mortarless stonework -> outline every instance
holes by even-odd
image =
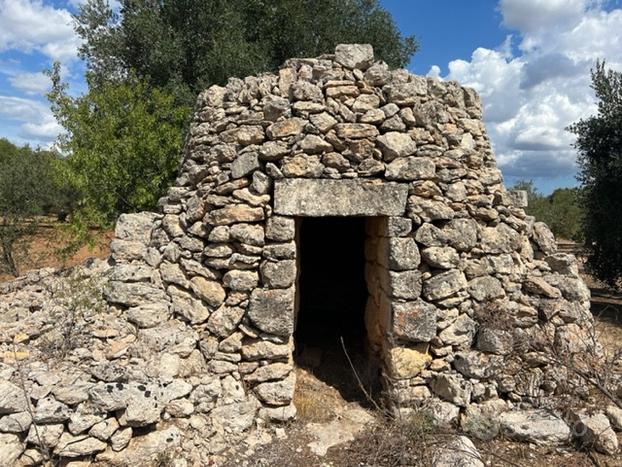
[[[258,419],[284,421],[295,417],[293,345],[297,278],[297,218],[307,216],[367,216],[366,267],[369,297],[365,313],[369,343],[380,362],[386,405],[403,414],[423,405],[449,423],[492,400],[498,412],[555,392],[566,376],[562,368],[547,363],[545,342],[569,353],[584,351],[582,336],[592,329],[588,289],[579,277],[574,256],[558,253],[551,230],[524,213],[522,199],[506,191],[481,120],[480,99],[472,89],[415,75],[374,62],[371,47],[341,45],[335,55],[289,60],[278,73],[230,80],[226,87],[214,86],[200,94],[177,181],[160,203],[161,212],[120,216],[112,246],[112,268],[105,268],[105,297],[110,307],[85,328],[94,329],[82,351],[72,350],[67,364],[48,381],[40,375],[50,368],[28,369],[26,385],[43,394],[33,400],[35,417],[45,429],[47,447],[59,456],[97,455],[100,461],[123,464],[141,445],[131,443],[133,430],[157,423],[162,443],[192,451],[194,445],[216,453],[231,435],[250,429]],[[30,416],[20,397],[16,373],[2,367],[4,376],[0,393],[0,432],[9,433],[18,456],[37,442]],[[24,306],[28,299],[9,288],[13,302]],[[19,428],[6,429],[7,423],[21,417]]]

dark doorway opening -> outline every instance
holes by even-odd
[[[359,386],[356,375],[370,385],[370,367],[366,352],[365,307],[369,296],[365,276],[365,265],[366,218],[348,217],[323,217],[319,218],[302,218],[299,229],[298,246],[300,259],[298,285],[298,307],[295,337],[296,341],[296,358],[298,366],[312,373],[316,377],[339,391],[344,399],[364,401],[365,397]]]

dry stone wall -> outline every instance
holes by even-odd
[[[190,452],[221,450],[231,436],[264,421],[286,421],[296,416],[292,400],[296,382],[292,354],[296,311],[297,263],[297,218],[308,216],[368,216],[366,250],[369,297],[365,317],[370,347],[381,363],[385,402],[395,413],[406,413],[423,405],[442,421],[453,422],[474,412],[481,404],[493,404],[499,412],[557,392],[568,375],[546,357],[554,349],[579,353],[592,326],[588,289],[579,277],[575,257],[557,252],[550,229],[525,214],[523,200],[505,190],[481,119],[482,109],[476,92],[457,83],[422,77],[375,62],[369,45],[339,45],[334,55],[287,61],[278,73],[230,80],[226,87],[214,86],[200,94],[177,181],[160,203],[160,212],[120,216],[112,246],[111,268],[106,267],[104,295],[109,307],[84,325],[90,331],[88,343],[69,350],[65,360],[74,363],[54,370],[42,362],[38,371],[27,365],[19,371],[33,395],[27,407],[14,366],[4,366],[0,394],[0,432],[11,437],[17,460],[38,443],[62,457],[96,456],[103,461],[122,464],[123,456],[144,446],[131,439],[156,423],[164,437],[151,442]],[[7,352],[24,328],[12,328],[4,341]],[[24,307],[30,295],[15,291],[11,302]]]

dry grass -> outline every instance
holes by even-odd
[[[338,405],[344,403],[336,390],[316,378],[306,370],[299,368],[296,370],[297,376],[296,390],[294,396],[294,403],[297,409],[297,419],[302,423],[314,422],[315,423],[324,423],[333,419]]]

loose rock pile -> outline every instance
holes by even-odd
[[[46,270],[3,286],[0,308],[1,344],[5,362],[0,368],[0,450],[6,458],[33,465],[47,453],[66,458],[90,456],[112,464],[131,463],[132,455],[146,457],[159,451],[181,449],[193,459],[224,449],[231,434],[244,432],[259,423],[288,421],[297,415],[292,399],[296,381],[292,358],[297,286],[297,224],[306,216],[368,216],[366,250],[369,299],[366,311],[368,338],[376,357],[381,361],[385,404],[398,415],[423,407],[439,419],[472,427],[488,413],[508,412],[504,419],[495,418],[493,430],[511,432],[513,409],[564,390],[569,374],[553,357],[587,351],[592,329],[588,289],[579,277],[575,257],[557,252],[550,229],[523,213],[524,199],[506,191],[481,120],[481,104],[475,91],[450,82],[416,76],[375,61],[369,45],[339,45],[334,55],[288,61],[278,73],[230,80],[226,87],[213,86],[199,96],[178,179],[160,203],[161,212],[122,215],[117,224],[110,265],[97,263],[77,271],[78,281]],[[60,283],[74,292],[89,283],[81,302],[53,289]],[[562,427],[546,440],[564,443],[571,434],[564,421]],[[97,311],[97,295],[103,290],[102,309]]]

